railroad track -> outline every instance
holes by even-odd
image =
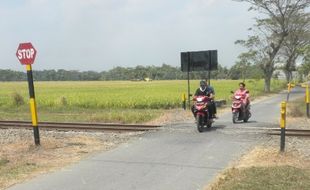
[[[310,129],[286,129],[285,135],[288,136],[295,136],[306,137],[310,137]],[[266,134],[273,135],[281,135],[281,129],[272,129],[270,130],[274,132],[269,132]]]
[[[71,123],[65,122],[67,123],[53,122],[39,122],[38,126],[39,124],[40,129],[52,130],[67,131],[115,131],[120,132],[141,131],[155,130],[162,126],[156,125],[149,125],[127,124],[105,123],[76,123],[78,122]],[[0,121],[0,129],[15,128],[32,128],[32,126],[31,122],[25,121]]]

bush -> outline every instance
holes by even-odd
[[[13,105],[18,106],[24,105],[25,103],[24,99],[22,95],[16,92],[15,91],[12,95],[12,97]]]
[[[66,97],[63,96],[61,97],[57,100],[57,104],[63,106],[69,105],[68,104],[68,102]]]
[[[5,165],[9,163],[9,160],[8,159],[0,158],[0,167]]]

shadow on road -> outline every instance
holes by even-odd
[[[204,132],[205,131],[215,131],[219,129],[223,129],[228,126],[224,125],[214,125],[213,127],[209,128],[205,128]]]
[[[247,122],[240,121],[235,124],[244,124],[255,123],[259,123],[256,121],[251,120]]]

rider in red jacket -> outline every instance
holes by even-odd
[[[244,87],[246,86],[245,83],[241,82],[239,84],[239,89],[233,94],[236,96],[241,96],[241,99],[243,104],[243,108],[245,108],[249,105],[250,102],[249,97],[249,91]],[[244,110],[246,109],[242,109]]]

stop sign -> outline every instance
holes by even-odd
[[[29,65],[33,64],[36,56],[36,51],[35,49],[30,42],[28,43],[20,43],[17,50],[16,55],[19,60],[21,64],[25,65]]]

